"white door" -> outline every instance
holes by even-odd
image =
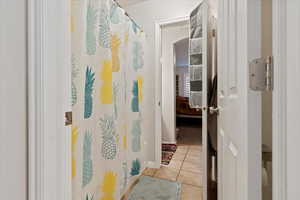
[[[299,36],[300,32],[300,24],[298,23],[300,18],[299,12],[300,6],[300,1],[287,0],[283,5],[281,1],[276,1],[276,5],[286,9],[287,10],[276,14],[281,16],[282,22],[276,22],[276,28],[280,27],[277,33],[287,38],[279,40],[276,47],[277,49],[276,54],[279,53],[280,61],[277,66],[279,67],[285,64],[283,59],[284,53],[286,56],[286,72],[281,69],[277,70],[285,76],[286,76],[286,93],[284,97],[286,98],[286,105],[282,102],[279,102],[285,106],[286,106],[286,115],[284,118],[286,117],[286,131],[282,137],[286,137],[286,152],[284,152],[286,156],[286,166],[285,170],[287,175],[286,180],[286,200],[292,200],[299,199],[300,192],[299,187],[299,173],[300,162],[299,157],[299,141],[300,137],[299,132],[300,125],[299,120],[300,108],[299,103],[300,97],[299,93],[300,89],[299,68],[300,61],[299,57],[300,47],[300,40]],[[284,81],[280,87],[284,87]],[[287,29],[283,30],[283,25]],[[280,155],[282,151],[277,153]],[[278,48],[282,47],[282,49]]]
[[[248,63],[255,58],[261,57],[260,42],[261,38],[261,22],[260,0],[219,0],[218,17],[218,99],[219,108],[218,129],[218,200],[261,200],[261,110],[260,93],[256,92],[250,91],[249,87],[248,68]]]

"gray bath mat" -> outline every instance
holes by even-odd
[[[154,178],[147,176],[142,176],[134,187],[132,191],[130,192],[128,200],[180,200],[181,186],[181,184],[177,182],[170,181],[162,179]]]

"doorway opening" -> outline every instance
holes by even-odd
[[[273,166],[272,162],[273,142],[272,118],[273,112],[273,100],[272,91],[265,91],[261,93],[262,103],[262,135],[261,139],[262,145],[262,200],[272,200],[272,192]],[[273,49],[272,40],[273,36],[272,31],[272,0],[261,0],[261,35],[262,39],[261,50],[262,48],[261,54],[262,58],[267,59],[273,54]]]
[[[190,83],[189,62],[190,24],[187,16],[187,18],[177,20],[170,23],[162,24],[160,28],[161,38],[161,86],[160,84],[161,92],[161,145],[161,166],[154,175],[154,177],[167,179],[180,182],[184,188],[192,190],[196,193],[198,198],[201,198],[203,194],[204,167],[202,139],[202,124],[201,109],[192,108],[190,105]]]

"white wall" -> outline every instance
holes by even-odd
[[[179,67],[187,67],[189,64],[189,57],[188,53],[189,45],[189,37],[186,38],[175,43],[175,47],[176,61],[176,66]]]
[[[128,6],[124,6],[125,10],[132,16],[138,24],[142,26],[147,35],[148,47],[148,54],[149,66],[150,66],[147,70],[149,75],[147,78],[151,80],[155,80],[155,75],[154,71],[155,67],[155,22],[157,21],[174,18],[185,16],[189,15],[190,13],[202,0],[151,0]],[[149,122],[152,131],[148,134],[148,150],[147,156],[148,160],[155,160],[155,148],[153,148],[155,145],[155,134],[154,130],[155,124],[155,113],[154,108],[150,114],[153,120]],[[150,98],[146,101],[149,101],[149,107],[154,107],[155,103],[155,85],[154,83],[151,85],[145,85],[145,89],[151,90]]]
[[[0,115],[0,191],[1,199],[26,200],[27,180],[27,152],[26,101],[26,14],[26,0],[0,0],[0,17],[1,19],[0,32]]]
[[[184,38],[188,37],[189,33],[189,27],[187,22],[182,22],[162,27],[162,39],[161,37],[162,45],[162,103],[161,101],[162,109],[162,143],[176,143],[176,102],[175,77],[176,71],[174,49],[174,44],[180,40],[184,39]]]

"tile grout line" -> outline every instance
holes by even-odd
[[[182,184],[194,187],[198,188],[203,189],[203,186],[198,186],[191,184],[186,183],[182,183]]]
[[[184,163],[188,153],[190,149],[190,145],[189,144],[188,149],[181,164],[179,171],[176,177],[176,181],[178,181],[178,178],[182,169]]]
[[[184,160],[183,160],[178,174],[176,178],[176,181],[178,181],[178,177],[179,177],[181,170],[182,172],[183,165],[187,158],[188,154],[192,149],[190,148],[190,144],[188,148],[188,149],[185,155]],[[201,186],[185,183],[181,183],[189,186],[200,188],[203,189],[203,186]],[[193,173],[195,172],[190,172]]]

